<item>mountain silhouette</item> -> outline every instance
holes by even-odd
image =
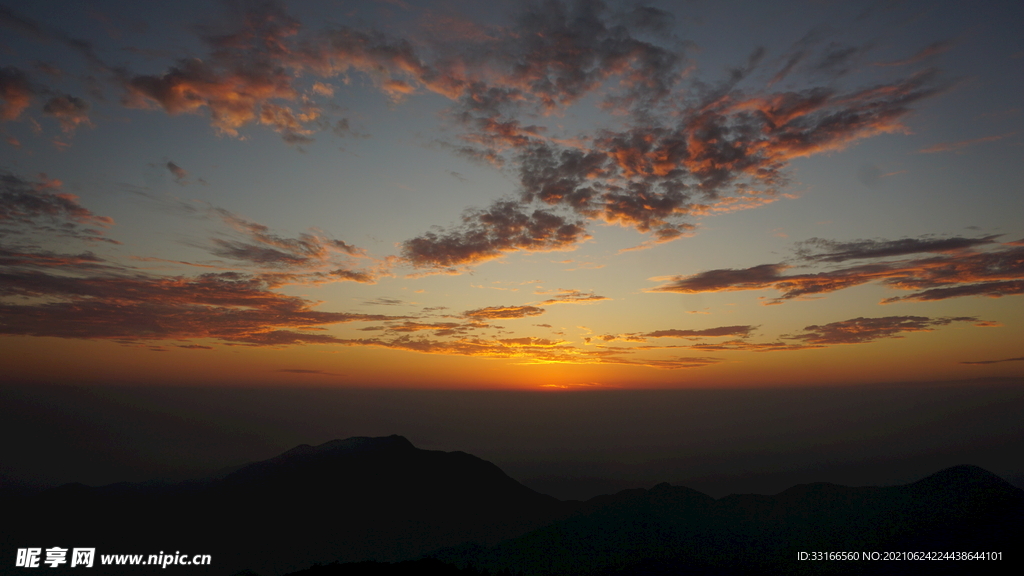
[[[960,572],[968,566],[987,573],[1010,565],[1012,555],[1024,535],[1024,492],[981,468],[962,466],[946,469],[912,484],[887,487],[848,487],[825,483],[799,485],[775,495],[731,495],[718,500],[694,490],[665,483],[646,489],[627,490],[581,502],[563,502],[524,487],[491,463],[466,453],[421,450],[401,436],[336,440],[317,446],[301,445],[268,460],[245,465],[220,477],[179,483],[122,483],[99,487],[70,484],[28,496],[21,494],[3,500],[1,573],[27,573],[12,565],[16,547],[96,547],[98,554],[211,554],[211,566],[172,567],[190,575],[232,576],[248,568],[250,575],[352,576],[373,574],[550,575],[732,574],[902,574]],[[1002,562],[798,562],[798,552],[838,552],[1003,552]],[[139,574],[154,567],[124,566],[119,568],[94,567],[88,574]],[[40,571],[47,575],[78,574],[84,570],[66,566]]]
[[[94,488],[78,484],[65,485],[16,502],[4,523],[5,558],[20,547],[96,547],[99,553],[157,554],[161,551],[210,554],[215,564],[207,569],[188,567],[189,573],[227,575],[249,568],[265,576],[298,570],[317,562],[396,561],[416,558],[434,549],[470,541],[492,544],[549,523],[572,512],[572,505],[538,493],[516,482],[493,464],[466,453],[420,450],[400,435],[380,438],[356,437],[315,446],[301,445],[271,459],[244,466],[220,479],[172,484],[117,484]],[[46,574],[60,573],[47,567]]]
[[[963,573],[970,567],[987,574],[1010,570],[1011,556],[1024,535],[1024,492],[991,473],[975,466],[956,466],[909,485],[886,487],[848,487],[825,483],[798,485],[776,495],[731,495],[717,500],[687,488],[660,484],[649,490],[629,490],[589,500],[572,516],[493,547],[466,545],[440,551],[433,556],[456,566],[533,575],[764,574],[930,574]],[[956,552],[1003,551],[1003,561],[797,561],[798,552]]]

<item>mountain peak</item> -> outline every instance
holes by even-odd
[[[382,437],[365,437],[361,436],[332,440],[316,446],[303,444],[289,450],[272,459],[273,461],[290,460],[297,458],[301,458],[341,454],[376,452],[416,450],[415,446],[405,437],[397,435]]]
[[[925,487],[933,487],[942,486],[957,489],[962,489],[970,486],[979,487],[987,487],[1002,486],[1011,487],[1011,485],[998,476],[980,467],[972,465],[959,465],[941,470],[919,481],[912,484],[912,486]]]
[[[408,439],[399,435],[392,435],[384,437],[365,437],[361,436],[344,439],[336,439],[308,449],[310,453],[319,453],[356,452],[394,450],[415,450],[416,448]]]

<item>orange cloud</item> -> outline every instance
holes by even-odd
[[[16,120],[26,108],[30,105],[33,93],[28,76],[21,70],[12,66],[0,67],[0,108],[0,121],[7,121]]]
[[[738,91],[736,84],[762,63],[763,50],[755,51],[727,82],[686,96],[673,97],[690,64],[679,46],[651,40],[666,30],[669,14],[649,7],[613,13],[598,3],[583,3],[570,9],[557,1],[525,8],[512,26],[464,35],[458,43],[436,37],[422,45],[379,32],[342,27],[301,34],[303,26],[276,3],[251,5],[233,29],[201,37],[209,52],[204,58],[182,59],[161,74],[120,73],[126,106],[159,108],[170,114],[207,113],[216,130],[233,136],[250,123],[269,125],[293,145],[309,142],[317,130],[331,125],[315,98],[333,96],[332,79],[361,73],[395,101],[424,90],[445,96],[454,103],[446,116],[464,129],[457,144],[443,143],[459,154],[510,167],[520,180],[521,199],[471,211],[455,229],[423,234],[401,244],[404,257],[416,267],[447,269],[480,263],[514,251],[568,250],[589,237],[584,226],[587,219],[619,224],[653,235],[642,247],[683,237],[694,227],[687,219],[706,214],[756,207],[777,200],[793,159],[838,150],[870,136],[904,130],[901,122],[913,105],[939,91],[933,70],[865,89],[842,92],[828,85],[796,91]],[[544,126],[523,124],[522,113],[556,114],[598,90],[604,95],[603,109],[627,114],[626,129],[546,137]],[[863,49],[829,46],[817,68],[839,76]],[[10,95],[3,113],[15,118],[23,107],[17,71],[5,69]],[[804,47],[775,76],[779,79],[808,54]],[[923,57],[943,48],[937,44],[922,52]],[[346,118],[335,125],[343,133]]]
[[[598,295],[593,292],[585,293],[578,290],[559,290],[555,297],[541,302],[542,305],[559,304],[587,304],[606,300],[610,300],[610,298]]]
[[[942,143],[931,146],[920,150],[921,153],[932,153],[956,151],[979,144],[996,141],[1015,135],[1016,131],[1000,135],[985,137],[963,141]]]
[[[338,342],[350,346],[373,346],[431,354],[455,355],[491,358],[517,359],[527,363],[617,364],[665,369],[697,368],[720,363],[720,359],[708,357],[679,357],[667,359],[651,359],[624,357],[631,352],[618,350],[582,350],[563,341],[530,337],[507,339],[462,338],[455,340],[434,340],[404,336],[392,339],[353,339]]]
[[[546,311],[542,308],[531,306],[493,306],[464,312],[464,316],[479,319],[510,319],[541,315]]]

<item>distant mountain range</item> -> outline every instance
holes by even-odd
[[[189,576],[230,576],[246,569],[261,576],[275,576],[299,571],[304,576],[329,576],[333,574],[521,574],[525,575],[742,574],[893,574],[995,572],[1010,569],[1024,536],[1024,492],[981,468],[964,466],[946,469],[911,485],[853,488],[821,483],[796,486],[777,495],[733,495],[717,500],[688,488],[661,484],[649,490],[628,490],[582,502],[560,501],[524,487],[490,463],[466,453],[420,450],[401,436],[336,440],[316,447],[302,445],[269,460],[247,465],[221,478],[177,483],[117,484],[93,488],[73,483],[29,496],[6,496],[0,533],[0,573],[53,575],[64,574],[148,573],[154,566],[100,567],[100,556],[110,554],[211,554],[211,566],[169,566],[167,570]],[[17,548],[96,547],[96,567],[15,568]],[[956,553],[1002,552],[1002,560],[798,560],[800,552]]]

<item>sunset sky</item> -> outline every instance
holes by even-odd
[[[1024,35],[1024,6],[1017,2],[476,2],[472,1],[134,2],[35,1],[0,4],[0,344],[4,377],[18,382],[520,389],[563,388],[721,388],[962,380],[1024,376]]]

